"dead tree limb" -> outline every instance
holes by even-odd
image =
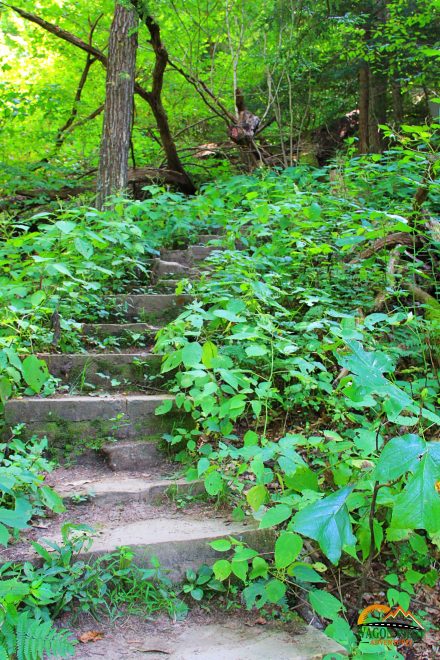
[[[401,245],[405,245],[413,247],[415,243],[415,239],[412,234],[404,232],[398,232],[387,235],[388,236],[375,240],[372,244],[348,263],[353,264],[368,258],[385,248],[390,248],[400,244]]]
[[[70,129],[74,124],[75,120],[78,115],[78,107],[81,100],[83,90],[87,80],[91,67],[98,60],[88,52],[86,56],[86,60],[84,68],[79,81],[75,95],[74,101],[70,115],[64,125],[58,130],[55,142],[55,149],[57,150],[61,148],[68,134],[72,132]],[[90,29],[88,41],[89,46],[92,45],[94,33],[99,22],[103,16],[102,12],[90,25]]]

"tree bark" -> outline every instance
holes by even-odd
[[[134,10],[129,10],[120,4],[116,4],[114,17],[110,32],[103,127],[100,152],[100,157],[98,173],[96,207],[101,210],[108,196],[125,191],[128,180],[128,162],[133,116],[133,103],[136,57],[138,39],[137,36],[138,18]]]
[[[403,107],[403,97],[401,89],[401,86],[399,82],[392,82],[392,91],[393,113],[393,119],[397,127],[400,127],[403,121],[404,110]]]
[[[369,72],[369,68],[366,62],[362,62],[359,72],[359,154],[365,154],[369,152]]]
[[[382,153],[384,146],[383,139],[379,124],[386,124],[387,98],[387,79],[386,75],[378,71],[373,72],[370,68],[369,83],[369,111],[368,115],[369,123],[369,151],[372,153]]]

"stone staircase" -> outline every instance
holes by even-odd
[[[161,447],[161,435],[189,422],[184,413],[174,407],[167,415],[155,416],[155,409],[166,400],[174,398],[166,392],[166,383],[160,373],[161,357],[150,352],[156,330],[180,314],[191,296],[172,293],[181,277],[197,277],[205,259],[218,248],[218,236],[204,235],[199,237],[199,243],[184,250],[163,250],[160,257],[153,261],[152,276],[146,292],[114,296],[115,321],[101,324],[87,323],[82,326],[84,352],[72,354],[40,354],[64,390],[50,398],[30,397],[8,401],[4,409],[7,426],[25,423],[25,435],[47,436],[51,449],[77,458],[72,465],[60,468],[50,475],[49,481],[63,497],[67,508],[66,513],[48,521],[43,534],[32,528],[29,539],[45,538],[60,540],[60,524],[65,521],[88,524],[97,532],[89,554],[98,555],[114,551],[121,545],[130,547],[139,563],[144,564],[154,555],[175,580],[181,578],[186,570],[217,560],[220,555],[209,547],[209,541],[231,535],[264,552],[273,549],[273,533],[269,530],[258,530],[253,521],[233,522],[228,512],[216,509],[203,498],[203,482],[188,483],[176,474],[176,467],[168,460]],[[306,627],[308,646],[301,651],[301,636],[290,635],[291,654],[286,656],[286,638],[281,639],[283,651],[276,651],[277,633],[271,643],[272,652],[265,658],[321,658],[326,652],[345,653],[342,648],[311,627]],[[34,558],[32,547],[23,543],[1,552],[5,560]],[[141,338],[143,345],[107,351],[94,347],[111,338],[111,343],[128,343],[131,337]],[[211,650],[199,649],[196,658],[215,658],[216,639],[212,639]],[[248,658],[238,647],[236,652],[229,650],[227,658]],[[169,656],[176,659],[191,656],[174,654]],[[112,657],[110,648],[104,656]],[[313,637],[314,649],[309,646]]]

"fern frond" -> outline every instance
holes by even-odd
[[[43,621],[37,618],[31,618],[28,612],[24,612],[19,615],[16,628],[17,644],[17,660],[43,660],[44,655],[60,658],[74,655],[74,642],[69,638],[70,634],[69,631],[55,629],[50,621]]]

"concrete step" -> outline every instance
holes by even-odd
[[[191,259],[193,263],[196,262],[202,261],[209,257],[212,253],[216,251],[223,250],[224,248],[217,246],[195,245],[188,248],[191,255]]]
[[[67,501],[76,501],[79,497],[85,501],[92,499],[94,504],[103,506],[131,502],[141,502],[152,505],[160,503],[169,498],[195,496],[205,492],[203,480],[199,480],[192,482],[188,482],[184,479],[173,480],[167,479],[151,480],[151,478],[123,473],[97,479],[81,480],[77,487],[72,483],[57,488],[57,493]]]
[[[209,243],[214,240],[219,240],[222,236],[218,234],[199,234],[197,237],[197,244],[201,245]]]
[[[160,324],[164,324],[177,317],[183,310],[185,305],[193,299],[192,296],[185,294],[139,294],[137,295],[122,295],[116,296],[115,300],[116,304],[125,315],[128,320],[139,320],[155,325]]]
[[[109,466],[114,472],[129,471],[146,471],[160,467],[164,461],[164,456],[158,447],[158,442],[160,438],[156,437],[156,441],[134,440],[123,440],[113,441],[103,444],[101,450]]]
[[[163,434],[171,431],[174,425],[188,424],[185,414],[178,410],[172,410],[167,415],[155,416],[155,409],[166,400],[173,399],[171,395],[133,395],[85,396],[63,396],[42,398],[34,397],[8,400],[5,405],[5,421],[8,428],[20,423],[26,424],[24,432],[27,437],[33,434],[46,435],[51,446],[60,449],[80,450],[89,447],[98,447],[112,440],[132,439],[155,446]]]
[[[132,336],[143,335],[145,339],[145,343],[151,343],[161,326],[156,326],[145,323],[106,323],[104,324],[82,324],[82,330],[83,334],[89,337],[94,337],[101,339],[111,336],[128,340],[132,339]]]
[[[81,390],[87,389],[88,384],[110,390],[126,385],[146,385],[148,380],[159,374],[162,357],[145,351],[132,351],[134,352],[116,353],[41,354],[38,356],[46,361],[50,373],[64,383],[72,385]],[[117,382],[112,384],[113,379]]]
[[[348,652],[339,644],[317,629],[300,621],[283,622],[267,620],[263,626],[256,613],[242,610],[224,612],[214,608],[209,612],[191,611],[184,621],[148,621],[133,618],[113,623],[100,620],[100,629],[105,631],[103,639],[88,645],[81,644],[76,647],[75,660],[118,660],[125,658],[132,660],[161,660],[165,658],[169,660],[321,660],[325,657],[329,660],[334,660],[342,656],[348,656]],[[96,622],[91,619],[81,625],[80,632],[87,632]]]

